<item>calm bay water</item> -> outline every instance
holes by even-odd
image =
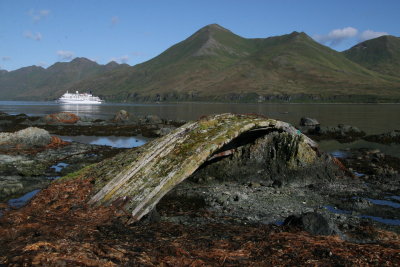
[[[81,116],[85,116],[106,119],[110,119],[119,110],[123,109],[133,114],[140,115],[154,114],[166,119],[185,120],[193,120],[205,115],[230,112],[235,113],[256,113],[264,115],[268,117],[286,121],[293,124],[297,124],[302,116],[315,118],[323,125],[330,126],[334,126],[340,123],[356,126],[363,130],[369,134],[381,133],[396,129],[400,129],[400,105],[396,104],[260,104],[201,103],[141,104],[107,103],[99,105],[66,105],[50,102],[0,101],[0,111],[12,114],[24,113],[30,115],[44,115],[64,111],[71,112]]]

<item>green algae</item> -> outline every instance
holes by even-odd
[[[97,164],[93,164],[86,166],[81,169],[74,172],[68,174],[53,181],[55,183],[68,181],[78,179],[84,179],[89,178],[90,174],[91,174],[93,169],[95,168]]]

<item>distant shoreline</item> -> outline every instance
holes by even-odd
[[[133,102],[108,101],[105,102],[101,105],[108,104],[121,104],[125,105],[134,104],[150,104],[154,105],[155,104],[255,104],[260,105],[264,104],[295,105],[329,105],[400,105],[400,99],[399,102],[378,102],[374,103],[370,102],[277,102],[273,101],[267,102],[269,101],[263,102],[238,102],[216,101],[159,101],[161,102],[155,101],[131,101]],[[0,100],[0,104],[6,102],[18,102],[49,103],[53,103],[59,105],[64,105],[53,100]],[[78,105],[80,104],[63,104],[65,105]]]

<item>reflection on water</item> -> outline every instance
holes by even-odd
[[[367,218],[384,224],[391,225],[400,225],[400,220],[398,219],[391,219],[374,216],[366,215],[355,215],[361,218]],[[332,206],[325,206],[325,208],[329,211],[333,213],[340,214],[351,214],[354,212],[347,210],[342,210]]]
[[[55,171],[56,172],[61,172],[62,169],[70,165],[68,164],[63,162],[59,162],[61,163],[58,163],[54,165],[53,165],[49,168],[53,168]]]
[[[383,205],[395,208],[400,208],[400,204],[389,200],[384,200],[376,199],[366,198],[366,199],[374,204],[379,205]]]
[[[40,191],[40,189],[38,189],[33,191],[32,191],[18,198],[12,199],[9,200],[8,203],[9,206],[15,208],[20,208],[24,206],[28,201]]]
[[[73,113],[79,116],[85,116],[89,117],[93,114],[95,114],[99,113],[100,109],[99,105],[97,104],[92,105],[88,104],[60,104],[60,111],[64,112],[68,112]]]
[[[149,139],[141,136],[128,137],[114,136],[101,137],[97,136],[58,136],[65,141],[74,141],[87,144],[99,145],[103,145],[110,146],[118,148],[129,148],[141,146],[149,141]]]

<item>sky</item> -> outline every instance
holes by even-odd
[[[296,31],[306,33],[317,41],[338,51],[346,50],[361,41],[388,34],[400,37],[400,0],[394,0],[283,0],[117,0],[56,0],[0,0],[0,69],[11,71],[26,66],[36,65],[46,68],[57,62],[67,62],[76,57],[85,57],[100,64],[105,64],[111,61],[133,65],[146,61],[156,56],[175,44],[185,39],[205,25],[216,23],[245,38],[263,38],[286,34]]]

